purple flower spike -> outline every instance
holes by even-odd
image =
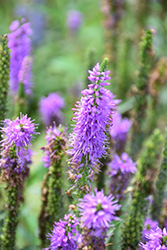
[[[144,250],[167,250],[167,233],[165,227],[162,231],[158,226],[156,229],[151,231],[149,234],[150,235],[145,235],[148,240],[148,242],[146,244],[140,243],[141,249]]]
[[[74,250],[78,249],[78,243],[79,245],[82,241],[82,237],[80,233],[78,232],[77,228],[78,224],[79,224],[75,215],[70,214],[64,216],[64,221],[60,220],[58,221],[60,222],[55,222],[55,224],[53,230],[51,234],[48,234],[48,238],[51,242],[50,247],[45,249],[56,250],[60,249],[65,250]]]
[[[6,169],[19,173],[23,172],[28,168],[28,164],[32,163],[31,162],[31,153],[32,155],[30,148],[31,144],[31,140],[33,139],[35,134],[39,134],[35,131],[36,127],[32,120],[29,118],[27,118],[27,115],[22,115],[20,119],[16,118],[13,122],[9,119],[4,120],[4,127],[1,127],[2,135],[1,148],[1,152],[0,167]]]
[[[76,121],[76,125],[70,138],[70,144],[71,148],[68,152],[71,156],[70,163],[80,168],[82,165],[81,163],[84,159],[84,164],[89,165],[91,168],[98,167],[99,161],[102,157],[106,155],[107,143],[107,139],[108,127],[110,127],[112,123],[112,116],[115,105],[113,98],[113,94],[108,90],[103,87],[106,79],[109,79],[109,71],[100,72],[100,66],[97,62],[97,64],[93,69],[93,71],[89,71],[91,75],[90,78],[93,83],[88,86],[89,89],[82,90],[83,98],[82,96],[81,101],[76,103],[74,111],[74,116],[73,120]]]
[[[110,195],[108,197],[104,195],[103,191],[99,191],[99,193],[96,188],[95,190],[95,194],[86,194],[83,199],[81,199],[79,204],[78,204],[81,215],[82,226],[88,228],[86,229],[91,229],[91,235],[93,236],[100,237],[105,234],[110,226],[110,223],[117,218],[115,215],[115,211],[119,210],[121,206],[117,204],[117,200],[114,200],[114,196]]]
[[[59,94],[55,93],[50,93],[48,97],[42,97],[39,103],[39,108],[41,115],[41,117],[45,126],[50,126],[55,122],[57,126],[61,123],[63,119],[63,115],[61,109],[63,109],[65,105],[64,102],[64,100]]]
[[[83,14],[82,16],[81,12],[75,10],[71,10],[68,12],[67,21],[67,26],[70,31],[74,32],[78,31],[81,26],[83,22]]]
[[[29,23],[24,23],[20,25],[20,23],[16,20],[11,24],[10,29],[13,32],[8,35],[8,39],[9,39],[8,45],[11,50],[10,69],[10,88],[13,93],[16,94],[19,88],[19,72],[21,69],[22,62],[25,57],[29,55],[30,55],[31,47],[31,41],[29,37],[32,33],[32,31]]]
[[[144,223],[144,227],[142,231],[142,236],[143,240],[146,240],[147,236],[148,236],[152,233],[152,229],[154,232],[158,226],[158,221],[154,221],[148,218],[147,217]]]
[[[23,83],[24,84],[24,88],[25,92],[27,95],[31,95],[32,89],[32,80],[31,82],[32,76],[31,70],[32,64],[32,57],[28,56],[27,56],[25,57],[24,57],[23,61],[22,61],[20,70],[18,76],[19,83]]]
[[[45,153],[45,154],[42,159],[44,163],[44,167],[49,167],[61,157],[55,153],[61,150],[61,151],[65,151],[66,144],[65,131],[66,130],[61,131],[61,127],[60,125],[58,129],[54,123],[54,126],[47,128],[46,134],[45,138],[47,142],[46,146],[41,148]],[[56,140],[59,136],[58,142],[59,140],[59,145],[56,145]],[[57,146],[59,146],[59,148],[54,148]]]

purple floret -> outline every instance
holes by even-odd
[[[68,10],[67,22],[67,26],[70,31],[74,32],[78,31],[83,22],[83,16],[81,12],[74,10],[70,10],[69,12]]]
[[[103,191],[99,191],[99,193],[96,188],[95,190],[95,194],[86,194],[83,199],[81,199],[79,204],[78,204],[81,216],[82,226],[88,228],[86,229],[91,229],[91,235],[93,236],[100,237],[105,234],[110,226],[110,223],[117,218],[115,215],[115,211],[119,210],[121,206],[117,204],[117,200],[114,200],[114,196],[110,195],[108,197],[104,195]]]
[[[152,232],[148,234],[150,235],[146,235],[146,237],[148,240],[148,242],[146,244],[140,243],[141,249],[144,250],[167,250],[167,233],[165,227],[162,231],[158,226],[156,229],[151,231]]]
[[[108,75],[110,71],[101,72],[97,70],[101,70],[98,63],[93,69],[93,73],[91,73],[91,81],[94,82],[87,87],[90,89],[86,89],[82,91],[83,96],[80,102],[77,102],[76,107],[74,110],[74,116],[73,120],[77,122],[70,137],[70,146],[71,148],[68,152],[71,156],[70,162],[76,166],[82,166],[81,161],[85,158],[85,164],[89,165],[91,168],[98,167],[99,161],[102,157],[106,155],[107,143],[108,139],[107,135],[108,131],[108,127],[110,127],[112,123],[112,118],[113,110],[115,106],[113,94],[102,86],[110,84],[105,81],[111,78]],[[97,74],[97,77],[93,76]]]
[[[61,249],[64,250],[74,250],[78,249],[78,244],[81,243],[82,239],[82,237],[80,233],[78,232],[77,227],[79,223],[75,215],[70,214],[64,216],[64,221],[60,220],[58,221],[60,222],[55,222],[55,224],[53,230],[51,234],[48,234],[48,238],[51,242],[51,243],[49,248],[46,249],[55,250]]]
[[[8,45],[11,50],[10,69],[10,88],[13,93],[16,94],[19,88],[19,71],[20,71],[23,59],[30,54],[31,48],[31,41],[29,37],[32,33],[32,31],[29,23],[24,23],[20,25],[19,21],[16,20],[11,24],[10,29],[13,32],[8,35],[8,39],[9,39]],[[26,20],[22,20],[23,22]]]
[[[45,125],[45,126],[49,126],[53,124],[53,122],[55,122],[57,126],[61,123],[63,119],[63,115],[61,109],[63,109],[65,105],[64,100],[59,94],[55,93],[50,93],[48,97],[42,97],[39,103],[39,108],[41,115],[42,120]]]
[[[36,127],[31,118],[27,118],[27,115],[22,115],[20,119],[18,117],[14,120],[12,122],[9,118],[4,121],[4,127],[1,127],[2,134],[1,149],[1,153],[0,166],[1,168],[10,169],[20,173],[25,170],[26,167],[27,169],[27,165],[31,163],[31,155],[32,153],[30,148],[31,144],[31,140],[33,139],[35,134],[39,134],[35,131]]]
[[[123,173],[121,174],[131,173],[135,173],[137,169],[135,164],[132,160],[128,155],[128,154],[124,152],[121,156],[121,159],[116,153],[113,158],[113,159],[109,165],[111,169],[111,176],[112,176],[118,173],[119,172]]]

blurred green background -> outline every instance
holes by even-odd
[[[40,116],[38,110],[38,104],[41,97],[46,96],[51,92],[59,92],[65,100],[66,106],[64,110],[65,124],[69,126],[72,113],[71,109],[80,97],[80,91],[86,87],[87,81],[87,71],[90,66],[102,61],[105,55],[109,58],[109,68],[112,78],[110,87],[114,95],[122,99],[121,109],[123,113],[131,108],[128,92],[136,80],[139,67],[140,52],[140,47],[139,43],[141,39],[142,31],[147,28],[151,28],[155,30],[154,41],[154,45],[155,56],[152,63],[152,72],[158,72],[157,65],[161,58],[167,56],[167,1],[149,0],[112,0],[67,0],[28,0],[17,1],[15,0],[0,0],[0,34],[9,33],[9,27],[12,21],[24,15],[31,24],[34,32],[32,39],[33,44],[32,53],[34,61],[33,64],[33,96],[30,101],[29,110],[29,114],[39,125],[40,134],[33,144],[34,148],[33,162],[30,173],[30,177],[26,182],[24,195],[25,200],[20,209],[20,220],[17,235],[17,245],[18,249],[36,249],[35,245],[39,245],[38,232],[38,216],[40,208],[40,193],[43,176],[46,171],[43,166],[42,160],[42,152],[39,148],[45,145],[45,129],[41,122]],[[159,102],[156,115],[159,127],[164,127],[167,121],[167,88],[165,84],[167,83],[167,67],[164,65],[164,70],[158,83],[153,79],[156,83],[158,87],[158,98]],[[83,22],[77,33],[71,33],[67,26],[67,16],[69,10],[76,10],[81,12],[83,16]],[[8,117],[12,117],[12,99],[9,95],[8,113]],[[1,210],[3,206],[3,195],[0,202]],[[66,173],[66,166],[64,172]],[[68,188],[68,181],[66,185]]]

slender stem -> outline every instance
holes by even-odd
[[[16,230],[18,222],[19,203],[18,202],[18,185],[10,187],[6,190],[6,218],[5,218],[2,230],[2,234],[0,238],[1,242],[0,247],[1,250],[15,250],[15,242]]]

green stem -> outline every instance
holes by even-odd
[[[5,218],[2,230],[2,234],[0,238],[1,242],[1,246],[0,249],[3,250],[15,250],[15,242],[16,230],[18,222],[18,214],[19,210],[18,197],[18,186],[12,186],[14,187],[9,187],[6,191],[6,218]]]
[[[152,212],[151,212],[153,220],[159,220],[160,213],[163,205],[162,203],[163,201],[164,193],[167,182],[167,134],[165,137],[163,152],[163,159],[160,168],[159,172],[158,177],[155,184],[156,192],[154,195],[152,208]]]

